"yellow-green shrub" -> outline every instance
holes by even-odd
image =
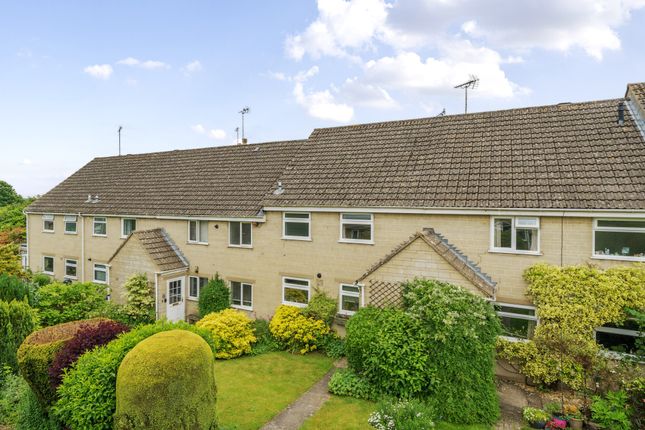
[[[138,344],[124,358],[117,373],[116,390],[116,409],[114,428],[118,430],[153,429],[163,430],[186,429],[216,429],[216,388],[212,353],[210,347],[200,336],[185,330],[171,330],[152,335]]]
[[[560,380],[576,389],[584,386],[584,374],[600,363],[599,346],[595,340],[594,329],[607,324],[620,324],[627,318],[625,308],[645,309],[645,265],[612,268],[604,270],[591,266],[573,266],[563,267],[539,264],[526,269],[524,277],[529,285],[527,291],[537,308],[540,322],[531,341],[519,344],[503,340],[498,341],[498,355],[517,365],[524,374],[537,381],[549,384]]]
[[[196,326],[210,331],[212,335],[216,350],[215,357],[223,359],[235,358],[251,352],[251,344],[256,342],[256,338],[254,334],[253,321],[242,312],[231,308],[218,312],[214,312],[207,315],[196,323]]]
[[[76,321],[50,326],[34,332],[25,338],[18,350],[17,355],[20,372],[32,389],[38,399],[44,407],[50,406],[57,398],[55,389],[51,385],[49,377],[49,369],[57,354],[66,343],[73,338],[82,325],[92,325],[109,320],[102,318],[97,319]]]
[[[324,337],[331,330],[323,321],[307,317],[302,314],[299,308],[285,305],[281,305],[277,310],[270,322],[269,327],[272,334],[281,344],[286,349],[292,352],[298,351],[302,354],[315,350]]]

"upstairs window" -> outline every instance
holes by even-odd
[[[373,214],[355,213],[341,213],[341,235],[340,242],[357,243],[373,243]]]
[[[300,307],[304,307],[308,304],[310,295],[310,284],[309,280],[296,278],[291,278],[285,277],[283,280],[283,304]]]
[[[283,239],[310,240],[310,219],[311,217],[309,213],[285,212],[283,215]]]
[[[535,217],[492,217],[491,247],[491,251],[498,252],[505,252],[535,254],[539,253],[539,218]]]
[[[250,222],[229,222],[229,246],[246,247],[252,247],[252,226]]]
[[[46,232],[54,232],[54,215],[47,214],[42,216],[43,224],[43,231]]]
[[[47,274],[52,275],[54,274],[54,257],[48,256],[44,256],[43,259],[43,272]]]
[[[502,335],[509,338],[518,339],[528,339],[532,338],[537,324],[537,319],[535,307],[529,306],[498,303],[493,303],[494,308],[500,320],[502,327]]]
[[[198,299],[200,294],[201,289],[207,285],[209,281],[207,277],[189,276],[189,299]]]
[[[358,311],[360,306],[361,300],[361,287],[357,285],[347,284],[341,284],[340,287],[339,313],[346,315],[352,315]]]
[[[64,216],[64,232],[67,234],[76,234],[77,232],[77,217],[72,215],[68,215]]]
[[[77,260],[69,259],[65,259],[65,277],[71,279],[77,279],[77,267],[78,263]]]
[[[122,235],[121,233],[122,238],[128,237],[130,234],[136,230],[137,221],[138,220],[129,218],[125,218],[123,219],[122,220]]]
[[[231,303],[232,307],[248,310],[252,310],[252,284],[242,282],[232,281],[230,282],[231,292]]]
[[[94,217],[93,220],[93,236],[99,236],[103,237],[107,236],[107,219],[104,217]]]
[[[612,220],[598,219],[594,221],[594,256],[600,258],[625,260],[634,261],[645,261],[645,220]]]
[[[208,244],[208,221],[189,221],[189,238],[188,242],[193,243]]]

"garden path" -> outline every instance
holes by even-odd
[[[335,362],[333,368],[319,381],[300,397],[293,402],[260,429],[263,430],[297,430],[302,426],[305,420],[316,413],[330,397],[328,390],[328,382],[336,369],[346,367],[346,360],[342,359]]]

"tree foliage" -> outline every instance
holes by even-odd
[[[223,279],[217,273],[214,278],[208,282],[208,284],[200,290],[198,304],[200,316],[203,317],[213,312],[218,312],[230,307],[230,290]]]
[[[19,202],[23,199],[15,190],[10,184],[0,179],[0,207]]]
[[[25,277],[25,273],[22,267],[18,244],[10,243],[4,245],[0,245],[0,274],[4,274],[21,277]]]
[[[152,289],[145,274],[135,274],[124,283],[126,304],[123,310],[132,322],[136,324],[143,323],[152,323],[155,319],[155,300]]]
[[[42,323],[47,326],[65,322],[86,319],[94,315],[96,311],[103,308],[106,303],[107,291],[106,286],[92,283],[76,283],[68,284],[56,282],[40,288],[38,292],[38,308]]]

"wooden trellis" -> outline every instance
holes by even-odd
[[[368,290],[369,304],[373,306],[382,308],[389,307],[402,307],[403,289],[401,282],[390,282],[375,280],[370,280],[368,286]]]

